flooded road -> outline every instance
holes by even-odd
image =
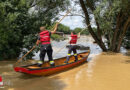
[[[64,72],[49,76],[45,77],[37,77],[26,75],[20,74],[22,73],[17,73],[13,71],[12,64],[15,62],[13,61],[4,61],[0,62],[0,76],[1,74],[5,83],[5,84],[0,90],[44,90],[130,90],[130,52],[124,55],[119,53],[118,54],[110,53],[101,53],[101,51],[97,45],[96,44],[92,44],[92,40],[88,39],[87,43],[81,43],[84,45],[90,46],[91,50],[91,53],[88,59],[89,62],[72,69]],[[66,50],[65,48],[63,51],[62,50],[59,57],[66,56]],[[38,59],[38,55],[37,54],[34,58]],[[54,49],[58,48],[59,47],[54,47]],[[85,40],[87,39],[83,38],[81,39],[85,39]],[[57,57],[55,58],[58,58],[58,54]],[[62,46],[60,43],[59,44]],[[82,51],[77,51],[80,52]]]

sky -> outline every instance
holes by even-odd
[[[79,16],[68,16],[66,17],[65,17],[61,23],[65,25],[71,27],[69,28],[73,29],[77,27],[79,27],[84,28],[84,24],[81,22],[83,22],[83,18]]]
[[[73,29],[77,27],[85,28],[83,27],[85,27],[83,23],[83,18],[80,16],[66,16],[62,21],[61,23],[65,25],[71,27],[69,28]],[[72,11],[74,10],[75,8],[78,12],[80,10],[80,6],[79,5],[75,5],[72,0],[71,3],[71,10],[72,8],[71,13],[76,13]],[[64,15],[66,14],[66,12],[62,12],[59,14]],[[61,19],[63,16],[60,16]],[[78,14],[77,11],[76,14]]]
[[[84,23],[83,22],[84,18],[80,16],[67,16],[60,22],[63,24],[70,27],[72,29],[77,28],[75,27],[86,28],[86,24]],[[91,25],[92,27],[96,27],[94,23],[94,17],[92,15]],[[65,15],[65,13],[61,14],[64,15]],[[60,17],[61,18],[64,16]]]
[[[60,22],[63,24],[70,27],[72,29],[77,28],[75,27],[86,28],[86,24],[84,23],[83,22],[84,18],[81,16],[67,16]],[[73,14],[77,14],[82,15],[82,10],[79,4],[74,4],[72,0],[71,3],[71,9],[72,9],[71,13]],[[94,17],[92,16],[91,26],[94,27],[96,27],[94,23],[93,23],[94,21]],[[65,12],[61,12],[60,15],[64,15],[67,13]],[[61,19],[63,16],[60,16]],[[74,12],[72,11],[75,10]]]
[[[75,29],[76,27],[85,28],[86,28],[85,22],[84,24],[83,22],[84,18],[80,16],[67,16],[60,22],[63,24],[70,27],[71,29]],[[71,2],[71,10],[72,8],[71,14],[78,14],[82,15],[82,11],[80,10],[82,10],[79,4],[78,6],[77,4],[75,5],[72,0]],[[60,15],[64,15],[67,13],[65,12],[60,12],[60,14],[58,15],[60,19],[61,18],[64,16],[59,16]],[[94,18],[93,18],[91,23],[92,25],[90,26],[95,27],[94,23],[92,22],[94,22]],[[31,12],[35,9],[33,8],[29,10],[31,11],[29,12]],[[76,11],[73,11],[74,10]]]

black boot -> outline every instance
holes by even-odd
[[[50,61],[50,66],[54,67],[55,65],[54,61]]]
[[[66,61],[63,63],[68,63],[70,56],[67,56]]]
[[[75,62],[78,61],[78,57],[76,55],[75,58]]]
[[[43,62],[41,61],[42,60],[38,61],[37,65],[40,67],[42,67]]]
[[[42,64],[38,64],[37,63],[38,67],[42,67]]]

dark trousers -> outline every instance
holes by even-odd
[[[75,54],[77,54],[77,50],[76,52],[77,46],[75,45],[70,45],[69,47],[68,54],[71,54],[73,50],[74,55]]]
[[[53,52],[51,44],[44,44],[46,45],[41,45],[40,52],[40,61],[41,59],[44,63],[44,59],[46,54],[47,53],[49,61],[52,61],[53,59],[52,54]]]
[[[78,59],[77,54],[77,50],[76,52],[77,46],[75,45],[70,45],[69,48],[67,58],[65,62],[66,63],[68,63],[70,56],[73,50],[73,52],[75,57],[75,61],[79,60]]]

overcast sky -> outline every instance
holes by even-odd
[[[83,19],[81,16],[68,16],[64,18],[61,23],[68,26],[72,29],[77,28],[75,27],[79,27],[84,28]],[[79,5],[75,5],[72,0],[71,3],[71,9],[72,9],[71,13],[75,13],[73,11],[73,9],[77,9],[75,10],[79,11],[80,7]],[[67,13],[65,12],[61,12],[62,15],[65,15]],[[60,18],[62,18],[61,16]],[[77,12],[77,14],[78,14],[78,13]]]
[[[84,18],[80,16],[68,16],[64,18],[61,22],[63,24],[70,27],[72,29],[77,28],[75,27],[85,28],[86,26],[85,22],[84,24],[83,22]],[[93,15],[90,17],[92,17],[91,24],[92,27],[96,27],[94,23],[95,22],[94,19]],[[65,15],[65,13],[61,14],[64,15]],[[64,16],[60,17],[61,18]]]
[[[60,22],[63,24],[70,27],[72,29],[77,28],[75,27],[85,28],[86,26],[85,22],[84,24],[83,22],[84,18],[80,16],[67,16]],[[77,5],[78,4],[75,5],[72,0],[71,2],[71,7],[72,11],[71,9],[71,14],[77,14],[82,15],[82,10],[79,4]],[[61,15],[65,15],[67,13],[65,12],[60,12],[60,15],[59,15],[58,15],[60,19],[64,16],[59,16]],[[92,27],[95,27],[94,23],[93,25],[94,19],[93,17],[91,24],[92,24]],[[30,12],[34,11],[34,8],[32,8],[31,7]],[[76,11],[73,11],[74,10]]]
[[[83,20],[83,18],[79,16],[69,16],[65,17],[61,23],[68,26],[72,29],[77,28],[75,27],[79,27],[83,28],[84,26],[82,22]]]
[[[77,28],[75,27],[85,28],[86,26],[85,22],[84,24],[83,22],[84,18],[81,16],[67,16],[60,22],[63,24],[70,27],[72,29]],[[82,15],[82,10],[79,4],[74,4],[72,0],[71,3],[71,9],[72,9],[71,13],[73,14],[77,14]],[[92,17],[91,26],[94,27],[95,27],[94,22],[93,24],[94,20],[93,15]],[[59,14],[64,15],[66,14],[66,12],[62,12]],[[60,16],[61,19],[63,16]],[[75,10],[74,12],[72,11]]]

